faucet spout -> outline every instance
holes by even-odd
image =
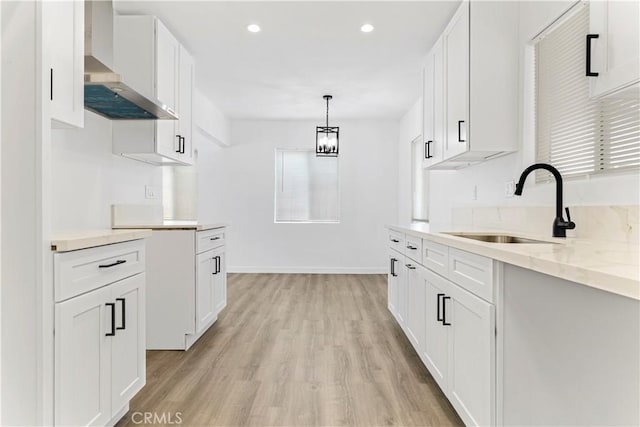
[[[554,176],[556,183],[556,212],[553,227],[553,237],[566,237],[566,229],[575,229],[575,223],[571,222],[569,208],[566,209],[568,218],[567,222],[563,219],[563,182],[561,174],[556,168],[549,164],[543,163],[537,163],[528,167],[523,171],[517,184],[516,185],[515,195],[521,196],[523,191],[525,182],[529,174],[533,171],[539,169],[547,170]]]

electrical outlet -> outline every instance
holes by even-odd
[[[156,197],[156,191],[154,186],[150,185],[145,185],[145,198],[148,199],[155,199]]]
[[[505,197],[510,198],[514,196],[515,190],[516,185],[514,180],[510,180],[505,183]]]

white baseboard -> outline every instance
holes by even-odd
[[[227,273],[268,273],[291,274],[387,274],[387,269],[383,267],[358,267],[354,268],[346,267],[269,267],[247,266],[227,266]]]

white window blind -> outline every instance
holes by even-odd
[[[314,150],[289,150],[277,149],[276,153],[275,182],[275,222],[339,222],[339,200],[338,157],[316,157]]]
[[[536,161],[553,164],[566,178],[624,170],[640,168],[640,103],[638,97],[589,99],[589,78],[585,74],[585,41],[589,28],[589,3],[580,3],[566,19],[562,19],[547,31],[535,45],[536,83]],[[536,181],[544,181],[551,177],[546,171],[537,174]]]

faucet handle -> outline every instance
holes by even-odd
[[[565,210],[567,216],[567,220],[565,223],[564,220],[563,228],[571,230],[575,229],[576,226],[574,222],[571,221],[571,219],[570,212],[568,207],[566,207]]]
[[[565,211],[567,216],[567,221],[570,222],[571,222],[571,218],[570,214],[569,207],[565,207]]]

